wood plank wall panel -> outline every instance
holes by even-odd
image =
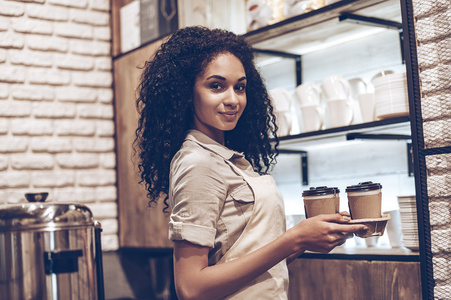
[[[421,299],[420,267],[418,262],[395,262],[383,261],[349,260],[311,259],[298,259],[289,265],[290,279],[289,299],[292,300],[363,300],[407,299],[412,300]]]
[[[119,231],[119,247],[162,248],[172,247],[172,243],[168,239],[168,216],[162,213],[162,205],[148,209],[148,201],[145,188],[138,183],[140,179],[138,174],[132,146],[135,136],[135,131],[137,126],[138,114],[136,110],[136,100],[135,93],[141,71],[138,67],[143,66],[145,61],[154,53],[161,43],[159,41],[120,57],[114,61],[115,99],[117,141],[118,179]]]
[[[395,262],[373,261],[369,263],[371,270],[371,281],[372,299],[398,299],[421,300],[421,280],[419,263],[415,262]]]

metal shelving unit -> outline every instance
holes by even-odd
[[[405,55],[407,47],[404,38],[404,32],[409,30],[399,14],[400,2],[392,0],[370,0],[366,1],[352,0],[342,0],[331,5],[255,30],[244,35],[247,41],[260,53],[264,55],[280,55],[285,58],[294,58],[297,71],[295,81],[297,85],[302,84],[302,74],[301,70],[302,55],[313,52],[318,41],[329,42],[333,39],[341,39],[351,36],[361,37],[366,31],[370,32],[375,27],[383,27],[387,30],[399,30],[402,63],[411,64],[410,55]],[[346,126],[279,137],[281,154],[296,154],[301,155],[302,172],[303,184],[308,184],[308,166],[307,161],[309,144],[330,143],[331,147],[335,141],[358,139],[381,139],[406,140],[408,156],[408,176],[418,176],[418,170],[414,169],[412,151],[412,135],[411,126],[413,121],[411,116],[406,116]],[[351,259],[377,260],[388,261],[420,261],[423,255],[416,252],[377,251],[361,253],[348,252],[339,250],[339,253],[322,254],[316,253],[304,253],[302,258]],[[409,100],[412,104],[415,100],[409,89]],[[397,9],[392,9],[395,4]],[[414,83],[409,82],[409,87]]]

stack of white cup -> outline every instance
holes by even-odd
[[[321,90],[319,86],[312,82],[304,83],[298,86],[295,90],[295,96],[298,101],[300,109],[302,114],[302,118],[304,127],[304,131],[308,132],[312,131],[316,131],[322,129],[324,118],[324,113],[321,102]]]

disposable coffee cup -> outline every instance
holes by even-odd
[[[319,186],[321,187],[310,187],[310,190],[303,191],[302,195],[304,202],[305,216],[307,218],[322,214],[334,214],[339,212],[339,189],[335,187]]]
[[[351,218],[354,220],[363,219],[376,219],[382,217],[381,209],[382,195],[381,191],[382,185],[378,183],[374,183],[370,181],[357,184],[359,185],[348,186],[346,190]]]

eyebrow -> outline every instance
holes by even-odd
[[[214,78],[224,81],[226,81],[226,78],[218,75],[211,75],[213,76],[209,76],[209,77],[205,79],[208,80]],[[239,77],[238,82],[245,80],[247,78],[244,76],[240,78]]]

